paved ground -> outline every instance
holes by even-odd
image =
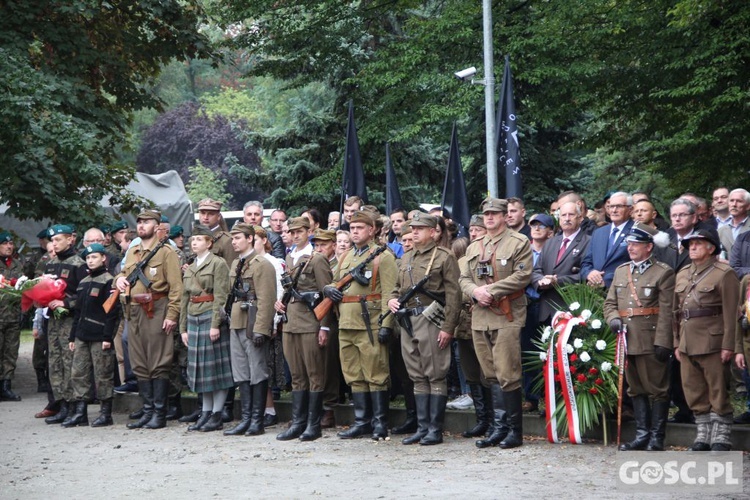
[[[527,439],[521,448],[513,450],[478,450],[471,441],[447,435],[444,445],[431,447],[403,446],[396,440],[376,443],[369,440],[343,441],[327,430],[323,439],[310,443],[275,441],[276,427],[263,436],[230,438],[217,433],[188,433],[182,424],[170,423],[166,430],[126,430],[126,415],[115,415],[116,426],[96,429],[85,427],[66,429],[32,418],[44,405],[44,396],[36,393],[30,362],[30,345],[23,344],[16,386],[24,399],[19,403],[0,402],[0,499],[63,498],[208,498],[513,498],[519,497],[640,498],[644,495],[626,495],[616,489],[614,470],[616,449],[595,444],[579,446],[551,445],[540,439]],[[744,478],[746,493],[750,482],[750,470],[745,459]]]

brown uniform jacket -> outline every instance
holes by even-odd
[[[296,290],[301,293],[314,291],[322,294],[322,289],[332,281],[332,274],[330,266],[326,258],[317,252],[313,252],[310,256],[301,256],[294,265],[290,254],[286,256],[286,263],[290,276],[295,277],[301,265],[303,270],[297,283]],[[315,315],[304,302],[292,299],[287,306],[287,314],[288,322],[284,327],[284,333],[303,333],[318,332],[321,326],[328,327],[329,314],[321,323],[316,319]]]
[[[735,353],[740,353],[744,354],[747,363],[750,359],[750,331],[746,331],[742,329],[741,322],[737,321],[735,337],[736,346],[735,347]],[[741,281],[738,302],[739,300],[739,316],[742,317],[744,315],[750,319],[750,305],[748,302],[747,290],[750,283],[750,274],[744,275]]]
[[[507,228],[493,238],[487,235],[482,239],[475,241],[468,247],[465,260],[460,267],[460,287],[465,294],[473,298],[473,291],[478,287],[490,283],[488,290],[497,301],[503,297],[522,291],[530,284],[533,267],[532,251],[527,237]],[[511,302],[513,321],[509,322],[505,315],[501,314],[496,307],[481,307],[476,303],[472,311],[472,330],[493,330],[509,326],[521,327],[525,324],[527,300],[523,293]],[[477,266],[481,259],[489,259],[494,271],[494,277],[486,279],[477,277]]]
[[[345,297],[372,296],[376,297],[366,301],[370,317],[370,326],[373,332],[377,332],[379,315],[387,313],[388,309],[387,303],[391,292],[395,289],[398,270],[395,257],[391,252],[385,251],[368,264],[364,274],[371,277],[371,283],[364,286],[353,280],[343,291],[345,300],[352,300]],[[356,302],[342,302],[338,304],[340,330],[366,330],[365,324],[360,303]],[[334,278],[337,282],[352,269],[368,258],[370,251],[376,249],[376,245],[372,241],[362,254],[357,255],[357,247],[353,248],[343,255]],[[383,322],[382,327],[389,328],[394,328],[396,323],[390,314]],[[377,262],[377,277],[374,269]]]
[[[430,242],[423,248],[410,250],[403,255],[400,268],[398,272],[396,286],[391,294],[391,298],[398,298],[408,291],[410,287],[420,281],[426,274],[427,268],[432,260],[429,277],[423,288],[437,296],[443,298],[445,304],[444,311],[445,319],[440,330],[453,334],[458,324],[462,296],[458,283],[459,270],[456,258],[448,249],[436,246],[434,242]],[[411,308],[430,305],[433,301],[432,297],[420,292],[407,304],[401,304],[405,307]]]
[[[151,282],[151,289],[147,290],[139,280],[130,290],[130,295],[150,292],[168,294],[168,306],[166,318],[172,321],[178,322],[183,284],[182,279],[182,273],[177,255],[169,245],[165,245],[150,259],[143,272]],[[150,252],[151,248],[145,248],[142,242],[129,249],[123,269],[115,279],[128,276],[140,261],[144,257]],[[155,238],[152,245],[159,244]]]
[[[632,272],[632,290],[629,285],[630,263],[621,264],[616,270],[604,304],[604,314],[607,322],[619,317],[627,327],[627,340],[628,354],[635,355],[653,353],[656,345],[667,348],[671,350],[673,346],[672,321],[675,275],[671,267],[650,257],[649,261],[651,265],[641,275],[636,268]],[[654,314],[622,317],[618,312],[637,308],[659,308],[658,313]],[[638,298],[638,302],[633,298],[633,289]]]
[[[196,259],[185,271],[183,279],[183,285],[180,320],[180,332],[187,332],[187,319],[188,314],[195,316],[202,314],[208,311],[212,311],[211,328],[219,328],[222,318],[222,311],[226,303],[230,287],[229,282],[229,269],[223,259],[213,254],[209,253],[203,262],[198,267]],[[213,294],[213,301],[195,303],[189,301],[191,297],[205,296]]]
[[[211,250],[213,254],[223,258],[228,267],[238,256],[234,250],[231,243],[231,235],[219,228],[214,231],[212,231],[214,240]]]
[[[267,336],[271,336],[275,312],[274,307],[277,296],[276,272],[274,266],[267,258],[252,252],[247,258],[241,270],[241,280],[248,293],[255,297],[255,303],[257,310],[252,333],[259,333]],[[241,309],[241,300],[235,300],[232,306],[230,328],[235,329],[246,329],[248,322],[248,312]],[[238,257],[232,264],[230,271],[230,288],[235,285],[239,261]]]
[[[739,281],[731,267],[714,259],[699,266],[693,263],[679,271],[676,278],[674,303],[678,325],[674,332],[674,343],[681,352],[691,356],[719,352],[723,349],[734,351],[736,323],[738,319],[737,306],[739,299]],[[690,311],[717,307],[718,315],[686,318]]]

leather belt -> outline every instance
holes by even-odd
[[[700,317],[715,316],[722,314],[722,308],[718,306],[714,306],[712,307],[703,308],[695,309],[685,309],[680,311],[676,311],[676,315],[683,318],[687,320],[688,319]]]
[[[427,307],[417,307],[415,308],[409,308],[405,309],[405,310],[409,316],[418,316],[422,314],[426,308]]]
[[[618,310],[618,313],[621,318],[639,316],[646,316],[655,315],[659,313],[659,307],[652,307],[650,308],[630,308],[622,310]]]
[[[361,297],[364,297],[364,300],[368,301],[381,300],[381,294],[370,294],[368,295],[344,296],[341,301],[341,303],[351,303],[360,302]]]
[[[212,294],[207,294],[205,295],[191,296],[188,300],[192,303],[214,302],[214,295]]]

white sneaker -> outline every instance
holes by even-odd
[[[454,401],[453,409],[460,410],[466,410],[470,409],[474,407],[473,400],[468,394],[463,396],[458,400]]]
[[[465,395],[460,395],[446,404],[446,407],[450,409],[456,409],[455,407],[456,403],[457,403],[464,399]]]

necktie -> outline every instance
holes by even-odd
[[[619,231],[616,227],[612,230],[610,237],[609,243],[609,247],[608,251],[611,253],[614,249],[615,243],[617,239],[617,235]]]
[[[559,264],[567,248],[569,242],[569,238],[564,238],[561,246],[558,252],[555,265]]]

